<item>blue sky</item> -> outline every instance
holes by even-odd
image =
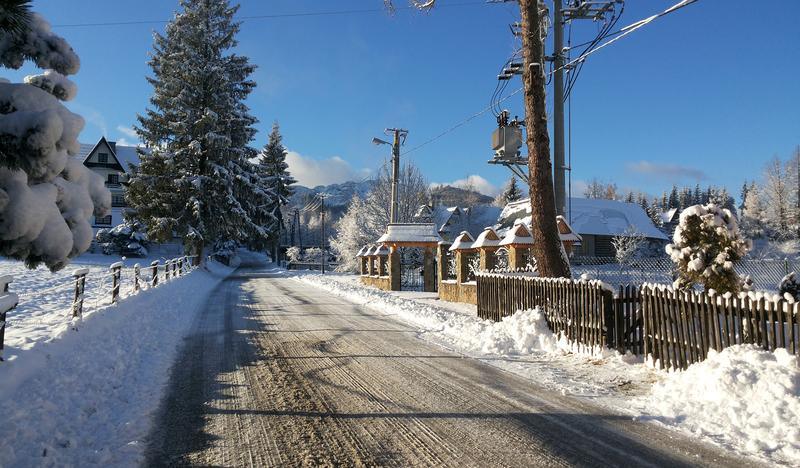
[[[800,65],[800,2],[789,0],[701,0],[695,4],[660,19],[593,55],[585,65],[572,97],[572,152],[575,187],[595,177],[656,195],[673,183],[726,185],[737,194],[743,180],[757,177],[765,161],[776,155],[786,158],[800,142]],[[444,7],[427,14],[399,10],[396,14],[370,13],[246,20],[241,29],[239,51],[259,67],[253,78],[259,83],[248,104],[260,122],[256,146],[262,146],[272,122],[278,119],[292,156],[292,168],[306,185],[362,178],[382,165],[390,148],[369,143],[387,127],[409,128],[408,150],[488,106],[498,70],[515,46],[508,24],[519,19],[515,3],[489,5],[467,0],[439,0]],[[34,10],[43,14],[80,54],[83,68],[74,78],[79,87],[78,97],[68,106],[88,120],[80,141],[92,142],[103,134],[111,139],[133,141],[129,130],[146,107],[152,90],[145,80],[153,30],[163,31],[164,23],[69,28],[68,24],[169,19],[178,3],[164,0],[115,1],[77,0],[34,0]],[[407,156],[434,182],[450,182],[478,175],[487,181],[485,192],[503,184],[510,174],[501,167],[488,165],[491,132],[497,124],[491,113],[486,113]],[[249,0],[242,2],[240,16],[380,8],[382,0]],[[620,26],[670,7],[676,0],[629,0]],[[589,21],[573,26],[573,43],[591,38],[598,28]],[[522,102],[517,96],[504,104],[513,114],[522,114]],[[16,72],[3,70],[1,74],[15,81],[34,70],[28,67]],[[518,77],[507,89],[520,87]]]

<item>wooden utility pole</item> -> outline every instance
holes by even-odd
[[[562,247],[556,221],[552,166],[550,158],[550,145],[545,104],[545,84],[543,44],[540,29],[539,0],[520,0],[521,20],[524,53],[523,70],[524,97],[526,113],[527,141],[529,160],[529,186],[531,205],[531,230],[535,241],[532,248],[532,253],[536,260],[539,274],[544,277],[571,277],[570,268]]]

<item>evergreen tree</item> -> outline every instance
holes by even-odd
[[[497,198],[495,202],[496,206],[504,207],[508,204],[520,200],[522,197],[522,193],[517,184],[516,178],[512,176],[506,185],[505,189],[503,191]]]
[[[268,191],[275,195],[275,199],[270,209],[271,214],[275,217],[275,225],[268,242],[272,248],[274,259],[277,255],[277,251],[280,241],[279,237],[280,229],[285,227],[281,208],[287,204],[294,191],[292,186],[296,181],[289,173],[286,161],[287,151],[283,145],[278,123],[274,122],[268,142],[261,151],[258,166],[258,170],[262,186]]]
[[[680,208],[678,189],[676,185],[673,185],[672,189],[669,195],[668,202],[668,209],[676,208]]]
[[[692,205],[697,204],[702,204],[703,200],[701,188],[699,183],[697,183],[694,190],[693,194],[693,198]]]
[[[229,52],[237,43],[235,38],[240,26],[233,18],[239,6],[230,7],[227,0],[180,0],[181,10],[167,26],[165,35],[155,34],[154,54],[149,63],[154,73],[148,80],[154,89],[150,107],[139,119],[137,131],[150,152],[140,152],[141,165],[132,176],[127,194],[133,217],[146,225],[150,239],[166,242],[175,233],[182,236],[186,250],[201,253],[206,244],[228,241],[265,242],[271,231],[269,220],[275,217],[268,211],[276,196],[260,186],[251,160],[257,153],[248,146],[255,134],[255,119],[244,102],[256,84],[248,78],[255,69],[245,57]]]
[[[746,180],[745,180],[741,189],[740,195],[741,201],[741,202],[738,208],[740,213],[744,210],[744,206],[745,206],[748,193],[749,187]]]

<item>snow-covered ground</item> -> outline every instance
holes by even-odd
[[[20,306],[11,315],[7,338],[6,361],[0,364],[0,460],[0,466],[129,466],[141,463],[144,446],[142,441],[148,432],[151,416],[156,409],[178,346],[212,289],[233,270],[213,262],[186,275],[135,295],[130,294],[132,288],[123,288],[123,297],[116,305],[107,304],[103,295],[95,303],[88,285],[87,313],[75,332],[69,326],[71,287],[60,285],[72,270],[51,274],[46,270],[27,270],[9,262],[0,262],[4,272],[16,274],[12,290],[21,291]],[[76,261],[75,269],[88,265],[91,277],[98,278],[108,271],[107,256],[87,256]],[[138,260],[125,261],[130,265]],[[29,301],[34,295],[38,301]]]
[[[8,312],[4,357],[9,360],[13,360],[19,351],[29,350],[38,343],[47,342],[59,336],[72,325],[71,306],[74,295],[74,283],[73,272],[77,269],[88,269],[85,291],[84,308],[84,319],[111,302],[111,290],[112,282],[109,266],[116,262],[123,262],[120,292],[121,297],[126,297],[134,292],[133,281],[133,265],[137,263],[143,268],[148,268],[153,260],[159,260],[162,266],[165,260],[159,257],[145,258],[123,258],[116,256],[97,254],[85,254],[75,259],[64,269],[52,274],[44,265],[34,269],[27,269],[22,262],[7,260],[0,260],[0,276],[12,275],[14,279],[8,288],[19,296],[19,303],[17,307]],[[141,273],[142,281],[141,285],[144,289],[148,288],[147,279],[151,277],[153,270],[143,269]],[[159,281],[163,282],[163,266],[159,276]]]
[[[578,349],[554,335],[536,310],[521,311],[496,323],[477,318],[474,306],[440,301],[431,293],[388,292],[361,285],[358,276],[297,273],[297,279],[418,326],[420,338],[528,378],[561,393],[591,399],[597,403],[635,417],[699,436],[732,450],[770,462],[797,466],[800,462],[800,375],[794,357],[782,350],[771,353],[748,346],[736,346],[719,353],[710,352],[708,359],[682,372],[657,371],[634,356],[623,356],[613,351]]]

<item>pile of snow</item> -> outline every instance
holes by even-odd
[[[751,345],[737,345],[718,352],[711,350],[706,360],[691,366],[685,371],[671,373],[660,383],[654,385],[648,404],[649,414],[646,418],[681,427],[697,434],[709,437],[719,443],[749,452],[762,453],[774,459],[798,465],[800,461],[800,374],[793,356],[783,349],[768,352]]]
[[[183,338],[188,332],[195,316],[205,305],[209,295],[232,270],[215,262],[208,262],[208,271],[200,269],[137,295],[123,299],[117,304],[104,307],[85,318],[76,331],[65,329],[51,340],[16,354],[13,359],[0,363],[0,412],[3,422],[0,426],[0,463],[4,466],[133,466],[143,463],[144,440],[168,380],[170,368]]]

